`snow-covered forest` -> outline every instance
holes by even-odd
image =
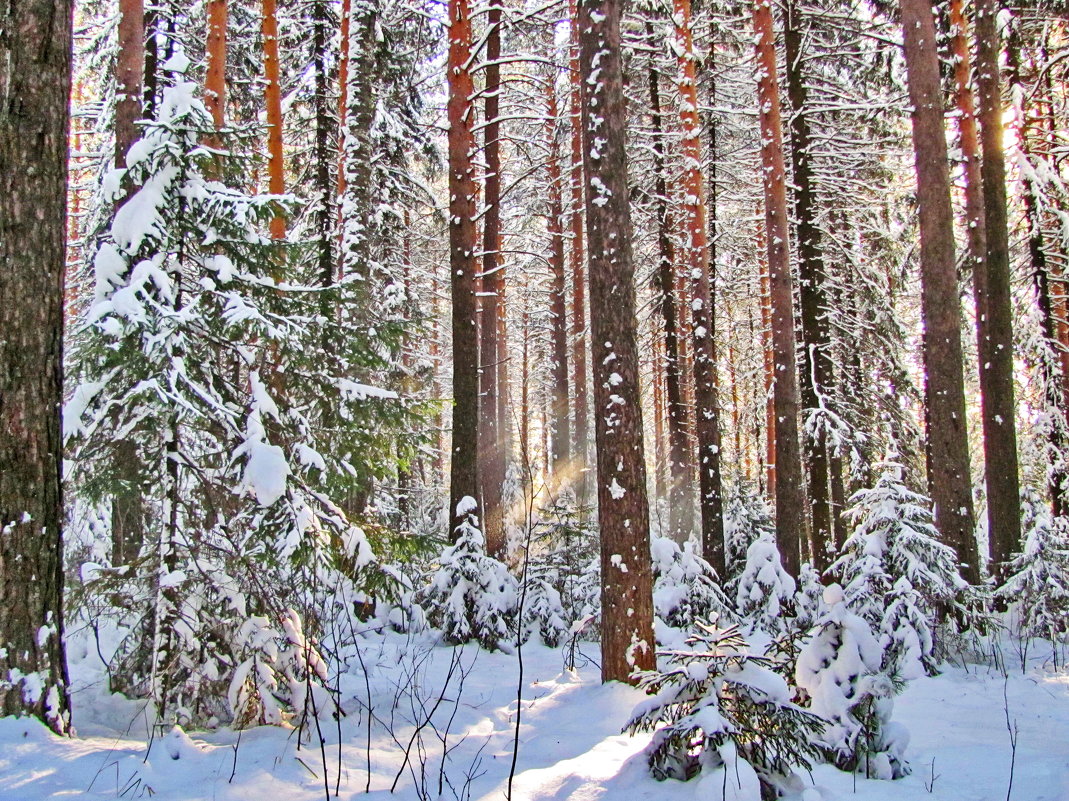
[[[1065,0],[198,0],[22,0],[0,4],[0,798],[314,799],[319,798],[798,801],[909,799],[1052,801],[1069,798],[1069,38]]]

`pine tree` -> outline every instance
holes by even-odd
[[[0,95],[0,194],[0,331],[0,506],[0,716],[33,714],[60,735],[69,731],[68,684],[64,652],[61,421],[63,350],[62,339],[66,229],[65,213],[73,5],[69,0],[36,0],[4,6],[0,13]]]

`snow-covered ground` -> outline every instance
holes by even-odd
[[[252,730],[160,734],[149,744],[143,705],[104,693],[103,673],[93,648],[72,643],[76,738],[60,739],[28,720],[0,719],[0,798],[25,801],[48,798],[198,799],[284,801],[325,798],[324,781],[341,798],[388,798],[505,799],[516,731],[517,655],[490,654],[471,646],[456,650],[397,635],[368,636],[361,652],[369,680],[356,659],[339,679],[344,716],[339,724],[325,715],[322,750],[317,736],[302,742],[297,732],[263,726]],[[913,735],[908,753],[913,775],[895,782],[870,781],[820,765],[807,780],[802,799],[1000,801],[1007,798],[1012,752],[1006,713],[1016,734],[1012,797],[1018,801],[1069,800],[1069,676],[1036,659],[1026,672],[1012,666],[1008,678],[989,666],[947,667],[942,676],[916,680],[896,702],[895,716]],[[537,646],[525,647],[518,757],[511,798],[529,801],[720,799],[733,778],[720,772],[700,781],[658,783],[647,775],[643,750],[649,736],[621,736],[620,729],[642,694],[626,686],[599,684],[596,645],[583,644],[576,672],[565,670],[565,652]],[[424,722],[433,709],[433,726],[415,727],[412,721]],[[369,692],[372,710],[370,748],[367,711]]]

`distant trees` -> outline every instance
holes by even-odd
[[[63,392],[63,320],[69,103],[71,86],[72,4],[69,0],[37,0],[5,5],[0,14],[0,159],[0,359],[0,706],[0,716],[32,714],[60,735],[70,730],[68,684],[64,647],[63,529],[61,411]]]

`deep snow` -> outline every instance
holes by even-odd
[[[343,800],[364,797],[371,763],[370,798],[437,798],[440,778],[445,799],[504,799],[513,749],[518,657],[466,647],[457,650],[452,679],[445,684],[454,650],[422,637],[368,634],[361,652],[369,673],[373,713],[371,746],[367,749],[367,685],[358,659],[338,679],[345,716],[339,725],[327,715],[323,721],[326,775],[332,797],[336,786]],[[92,643],[71,642],[75,738],[60,739],[28,719],[0,719],[0,798],[22,801],[70,797],[299,801],[324,797],[324,755],[317,740],[301,742],[297,732],[267,726],[241,732],[158,732],[150,746],[143,704],[106,694],[103,670]],[[860,801],[1001,801],[1006,798],[1012,752],[1006,714],[1018,731],[1012,797],[1018,801],[1062,801],[1069,798],[1069,676],[1035,656],[1024,673],[1011,653],[1008,678],[990,666],[947,666],[942,676],[916,680],[896,701],[894,718],[908,728],[912,737],[907,755],[914,773],[898,782],[870,781],[819,765],[807,779],[803,800],[856,799]],[[730,799],[732,776],[719,772],[699,781],[658,783],[648,776],[642,751],[649,737],[620,735],[620,728],[642,695],[631,687],[599,684],[596,645],[585,643],[575,673],[564,669],[566,651],[529,645],[522,650],[525,670],[518,761],[511,797],[528,801],[719,799],[726,786]],[[434,703],[437,733],[428,726],[417,737],[411,721],[423,719]],[[404,749],[411,742],[411,761],[404,765]],[[449,752],[441,773],[443,747]],[[399,772],[395,793],[389,790]]]

